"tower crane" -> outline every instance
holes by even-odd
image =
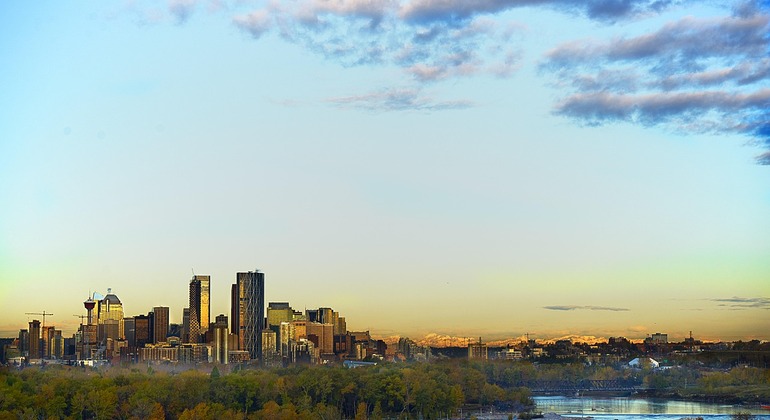
[[[43,312],[33,313],[24,313],[27,315],[35,315],[42,316],[42,326],[44,329],[45,325],[45,317],[54,315],[55,314],[45,312],[45,310],[41,311]]]
[[[85,315],[74,315],[72,316],[80,318],[81,322],[81,326],[83,324],[83,320],[89,316]]]

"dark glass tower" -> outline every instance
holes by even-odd
[[[201,287],[202,287],[200,279],[196,278],[198,277],[194,275],[189,284],[189,334],[188,343],[198,343],[201,332]]]
[[[237,290],[237,314],[238,320],[237,325],[238,329],[237,331],[240,350],[244,350],[248,351],[251,359],[256,359],[260,360],[262,355],[261,331],[263,327],[264,313],[264,273],[256,271],[242,272],[237,273],[237,279],[236,284]],[[232,299],[234,304],[236,299]]]

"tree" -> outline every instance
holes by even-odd
[[[117,404],[117,397],[114,387],[102,389],[96,389],[89,391],[88,396],[87,406],[94,414],[97,420],[104,419],[110,419],[115,417]]]
[[[374,406],[374,408],[371,415],[371,419],[374,420],[382,420],[384,414],[381,406],[380,401],[377,401]]]
[[[368,420],[368,408],[366,403],[364,402],[360,402],[357,407],[356,413],[355,420]]]

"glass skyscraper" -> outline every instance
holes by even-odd
[[[237,273],[236,284],[233,290],[233,304],[237,304],[237,312],[233,309],[233,313],[237,315],[237,325],[233,321],[234,326],[237,326],[237,331],[240,350],[248,351],[251,359],[261,359],[262,355],[261,331],[264,323],[264,274],[257,270]]]

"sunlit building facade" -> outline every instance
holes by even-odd
[[[169,307],[153,307],[153,343],[157,343],[166,342],[169,328]]]
[[[99,342],[104,343],[108,339],[116,340],[125,338],[124,325],[123,321],[124,317],[124,313],[122,303],[118,297],[108,288],[108,294],[102,299],[97,302],[98,338]]]

